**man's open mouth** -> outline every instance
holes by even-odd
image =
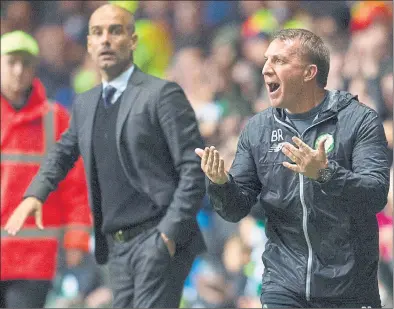
[[[99,56],[113,56],[116,54],[114,52],[110,51],[104,51],[100,53]]]
[[[275,92],[280,88],[280,84],[278,83],[274,83],[275,82],[271,83],[267,83],[269,90],[270,93],[274,93]]]

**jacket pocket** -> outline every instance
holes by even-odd
[[[299,179],[297,174],[283,166],[282,161],[268,162],[263,162],[259,161],[259,177],[262,184],[260,199],[262,203],[278,209],[287,209],[294,201],[295,197],[297,197],[299,190]]]

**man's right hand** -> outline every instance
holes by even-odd
[[[201,167],[204,172],[207,176],[213,183],[221,185],[229,181],[228,175],[224,168],[224,160],[220,157],[219,153],[214,146],[206,147],[204,150],[199,148],[195,149],[196,154],[201,158]]]
[[[37,199],[38,198],[32,197],[28,197],[22,201],[15,210],[10,217],[7,222],[4,228],[9,234],[14,235],[20,230],[26,220],[30,215],[34,215],[36,224],[39,229],[43,229],[42,216],[42,202]]]

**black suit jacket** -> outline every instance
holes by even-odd
[[[123,168],[131,185],[137,190],[149,195],[157,206],[167,208],[166,213],[159,224],[158,229],[174,240],[178,248],[188,250],[193,254],[197,254],[206,248],[196,220],[196,214],[200,207],[205,190],[204,175],[200,166],[200,160],[194,152],[195,147],[204,147],[194,112],[183,91],[177,84],[146,75],[136,67],[122,96],[116,127],[117,150]],[[95,171],[92,164],[92,135],[94,116],[102,91],[102,84],[91,90],[77,96],[73,104],[72,115],[69,128],[49,154],[24,196],[34,196],[44,201],[73,166],[79,155],[82,155],[88,182],[89,200],[93,211],[95,226],[95,253],[98,264],[106,263],[108,256],[108,248],[105,236],[101,233],[101,215],[100,194]]]

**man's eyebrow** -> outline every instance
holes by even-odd
[[[268,60],[268,57],[270,57],[274,59],[286,59],[286,57],[281,55],[273,54],[275,55],[267,55],[269,56],[265,55],[264,58],[266,60]]]
[[[124,25],[122,24],[113,24],[109,25],[109,28],[123,28]]]

